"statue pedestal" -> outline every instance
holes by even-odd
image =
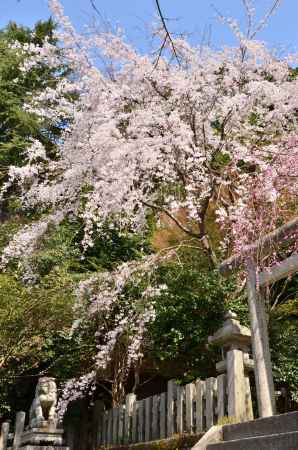
[[[59,429],[53,430],[45,428],[33,428],[23,433],[21,441],[21,445],[28,444],[42,444],[63,445],[63,430]]]
[[[41,428],[33,428],[29,430],[24,432],[21,439],[21,450],[68,450],[68,447],[63,446],[63,429],[54,429],[51,427],[45,427]]]
[[[63,446],[42,445],[41,445],[25,445],[20,448],[20,450],[69,450],[69,447]]]

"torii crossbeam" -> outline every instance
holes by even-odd
[[[252,344],[253,356],[255,364],[255,377],[257,392],[259,414],[261,418],[275,414],[275,396],[269,343],[267,322],[264,301],[261,294],[260,288],[273,283],[298,271],[298,253],[295,253],[291,256],[273,267],[268,271],[260,272],[257,278],[256,267],[257,255],[261,251],[263,256],[270,254],[271,244],[277,244],[282,240],[287,239],[289,242],[294,239],[298,231],[298,217],[261,238],[252,244],[245,247],[241,255],[232,256],[220,264],[219,269],[220,273],[225,275],[241,266],[245,266],[247,278],[247,289],[252,339]]]

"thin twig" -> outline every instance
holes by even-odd
[[[97,7],[95,3],[95,0],[90,0],[90,2],[91,6],[107,29],[107,31],[110,27],[110,24],[106,21],[102,14]]]
[[[270,313],[271,312],[274,310],[278,303],[280,298],[284,293],[286,289],[288,284],[289,278],[287,278],[284,283],[283,286],[283,287],[277,296],[273,304],[270,309]]]
[[[247,30],[246,34],[248,39],[250,38],[250,34],[252,29],[253,22],[253,18],[251,9],[251,5],[250,0],[242,0],[242,2],[246,11],[247,26]]]
[[[168,40],[167,35],[166,35],[160,48],[154,65],[154,70],[158,65],[159,61],[162,55],[164,49],[166,45],[167,40],[167,38]]]

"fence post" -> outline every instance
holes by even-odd
[[[162,439],[166,438],[167,435],[166,430],[167,421],[166,412],[166,395],[167,395],[164,391],[160,396],[160,438]]]
[[[108,419],[107,432],[107,444],[112,444],[113,432],[113,409],[109,409],[111,410],[108,410],[107,421]]]
[[[152,426],[152,397],[147,397],[145,400],[145,440],[146,442],[150,441],[151,436],[152,434],[151,430]]]
[[[113,444],[117,444],[118,443],[119,429],[119,408],[114,408],[113,411],[113,430],[112,434],[113,434],[112,442]]]
[[[170,380],[168,381],[167,396],[167,436],[170,437],[174,434],[175,430],[174,423],[174,404],[177,387],[174,380]]]
[[[214,394],[215,382],[215,378],[211,377],[206,380],[206,426],[207,430],[212,427],[215,423],[214,422]]]
[[[137,410],[138,416],[138,442],[143,442],[144,438],[144,400],[142,400],[138,402],[138,406]]]
[[[104,402],[101,400],[96,400],[93,408],[92,421],[93,434],[92,439],[92,444],[95,448],[101,444],[103,443],[102,440],[102,418],[104,411],[105,407],[104,406]]]
[[[25,419],[26,415],[25,412],[21,411],[16,414],[15,430],[12,448],[14,450],[18,450],[21,445],[21,440],[22,434],[24,430]]]
[[[159,438],[160,437],[159,432],[159,422],[158,424],[159,413],[158,409],[159,409],[160,398],[158,395],[154,395],[156,396],[153,396],[152,415],[152,440],[155,440]]]
[[[184,430],[184,425],[183,408],[185,393],[185,388],[182,386],[177,386],[177,432],[178,434],[182,434]]]
[[[10,426],[9,422],[4,422],[1,427],[0,444],[0,450],[7,450],[7,444],[9,432],[9,428]]]
[[[196,382],[196,432],[198,433],[202,432],[205,428],[205,416],[204,405],[205,385],[205,381],[202,381],[198,379]]]
[[[106,445],[108,442],[107,423],[108,425],[108,412],[106,409],[103,413],[102,418],[102,444]]]
[[[216,366],[218,373],[223,373],[227,372],[228,410],[228,415],[242,421],[252,419],[251,396],[247,372],[253,369],[254,365],[253,361],[249,358],[248,354],[251,342],[251,333],[249,329],[241,325],[237,319],[237,315],[229,311],[225,317],[225,321],[222,327],[212,336],[208,338],[208,342],[222,347],[223,356],[223,360],[219,362]]]
[[[188,383],[185,387],[186,408],[186,430],[189,434],[193,432],[193,404],[195,387],[193,383]]]
[[[119,406],[119,418],[118,435],[118,442],[119,444],[123,444],[124,430],[124,422],[125,408],[123,404]]]
[[[131,418],[133,414],[134,406],[135,401],[136,403],[136,395],[134,394],[129,394],[126,396],[125,413],[125,420],[124,427],[125,431],[124,436],[124,441],[126,444],[130,443],[131,437]]]
[[[137,418],[138,410],[137,412],[138,407],[138,403],[136,400],[133,405],[132,422],[131,443],[136,443],[138,439],[137,435],[137,431],[138,417]]]

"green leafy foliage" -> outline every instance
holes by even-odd
[[[11,406],[11,398],[8,393],[11,389],[10,383],[15,384],[17,379],[21,382],[23,375],[34,375],[49,366],[54,356],[53,348],[50,352],[51,343],[70,328],[72,321],[72,298],[73,285],[71,277],[62,271],[48,275],[38,287],[26,288],[10,274],[0,274],[0,379],[0,415]]]
[[[112,270],[120,263],[135,259],[134,260],[140,259],[145,254],[152,252],[150,239],[152,234],[153,228],[149,226],[148,233],[144,235],[140,235],[136,233],[127,231],[123,232],[115,227],[111,223],[107,223],[103,230],[104,232],[95,239],[94,246],[86,251],[84,255],[84,270],[94,271],[95,270]],[[83,236],[83,229],[81,228],[76,237],[78,246]]]
[[[152,355],[160,361],[164,361],[165,365],[169,363],[177,368],[176,374],[185,380],[200,376],[205,377],[214,373],[214,367],[219,357],[215,349],[207,348],[208,336],[214,333],[222,323],[224,313],[226,309],[225,299],[233,288],[233,281],[222,280],[216,270],[210,270],[205,263],[205,258],[195,249],[182,251],[179,255],[179,263],[173,262],[162,267],[159,272],[160,282],[166,284],[167,288],[156,303],[156,309],[157,317],[151,329],[151,335],[153,342],[153,348]]]
[[[296,274],[291,280],[283,280],[276,285],[272,303],[276,303],[273,308],[270,315],[270,334],[274,374],[275,379],[278,384],[287,388],[291,395],[291,399],[298,404],[298,278]]]

